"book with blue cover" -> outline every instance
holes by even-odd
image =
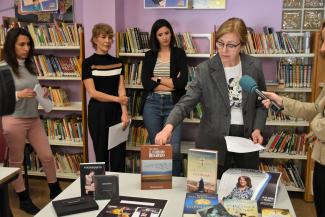
[[[218,196],[215,194],[197,193],[193,193],[188,192],[186,195],[184,205],[183,213],[183,217],[192,217],[197,216],[197,211],[200,209],[213,206],[218,204]]]

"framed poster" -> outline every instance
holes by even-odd
[[[225,9],[226,7],[226,0],[192,0],[192,5],[191,5],[193,9]]]
[[[144,8],[147,9],[161,9],[170,8],[187,9],[189,6],[188,1],[190,0],[144,0]]]
[[[57,11],[58,9],[58,0],[40,0],[36,1],[32,0],[19,0],[19,5],[21,13],[34,13],[52,11]]]

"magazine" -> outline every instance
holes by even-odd
[[[111,200],[105,207],[97,216],[98,217],[112,217],[116,216],[117,217],[121,216],[130,217],[159,217],[161,214],[167,202],[167,200],[144,198],[132,197],[120,196],[120,200]]]
[[[248,200],[254,200],[258,202],[258,208],[267,207],[274,207],[276,201],[277,193],[280,177],[280,173],[272,172],[262,172],[257,170],[245,169],[228,169],[222,176],[219,186],[218,192],[219,200],[223,200],[223,201],[231,199]]]
[[[95,190],[95,186],[93,178],[94,175],[105,175],[105,163],[103,162],[97,162],[93,163],[80,163],[80,180],[81,192],[81,196],[89,195],[93,196]]]

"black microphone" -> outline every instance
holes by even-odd
[[[250,76],[249,75],[245,75],[243,76],[242,76],[239,82],[239,84],[245,92],[251,93],[254,92],[259,96],[264,99],[270,99],[266,96],[258,89],[256,81]],[[270,106],[271,110],[277,113],[283,110],[280,106],[275,103],[274,101],[270,100],[271,102]]]

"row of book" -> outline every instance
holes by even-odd
[[[176,42],[176,46],[180,48],[183,48],[186,53],[189,54],[193,54],[197,53],[197,50],[194,42],[189,32],[186,32],[182,33],[176,33],[175,36]]]
[[[144,127],[142,123],[140,124],[142,125],[138,126],[133,124],[132,125],[130,128],[129,136],[128,140],[128,144],[132,146],[139,146],[143,144],[149,144],[149,138],[147,129]]]
[[[268,142],[266,145],[266,151],[271,152],[275,152],[291,154],[306,155],[308,150],[307,144],[305,139],[306,135],[305,133],[300,134],[292,133],[287,133],[286,131],[282,131],[279,133],[273,133]]]
[[[125,160],[125,172],[128,173],[140,173],[140,157],[139,153],[133,153],[127,152],[127,154]]]
[[[141,80],[142,68],[143,61],[141,61],[137,63],[125,63],[124,66],[124,72],[125,84],[130,85],[140,85],[142,84]]]
[[[289,63],[285,61],[279,61],[277,67],[276,78],[277,76],[278,83],[284,85],[285,88],[304,88],[311,87],[312,73],[312,65],[310,64],[294,63]]]
[[[252,54],[277,54],[298,53],[310,53],[310,32],[299,33],[295,33],[285,32],[281,31],[275,32],[273,28],[264,27],[264,32],[257,33],[252,30],[248,31],[248,42],[243,49],[245,53]]]
[[[300,175],[301,173],[298,168],[296,164],[292,160],[288,160],[284,162],[269,162],[265,160],[261,160],[259,168],[261,171],[270,172],[281,172],[281,182],[287,186],[292,186],[297,188],[304,189],[304,183]]]
[[[82,154],[80,153],[75,154],[61,153],[56,152],[53,157],[55,162],[56,172],[59,173],[73,173],[78,174],[79,172],[79,166],[82,161]],[[31,151],[27,156],[27,169],[33,171],[43,172],[43,169],[40,161],[37,155],[34,151]]]
[[[61,107],[64,106],[69,106],[70,104],[70,100],[69,100],[67,92],[63,88],[54,86],[49,86],[48,88],[50,95],[51,98],[54,105],[55,106]]]
[[[81,69],[77,58],[75,57],[60,57],[49,55],[36,55],[33,57],[33,61],[36,67],[38,76],[55,77],[81,77]]]
[[[63,118],[50,118],[42,119],[47,135],[50,140],[62,141],[73,142],[81,142],[82,140],[82,120],[80,115],[69,115]]]

